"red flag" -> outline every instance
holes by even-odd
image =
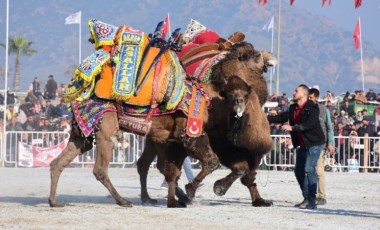
[[[355,49],[358,49],[360,44],[360,38],[361,32],[360,23],[359,19],[356,24],[356,25],[353,35],[354,40],[355,44]]]
[[[328,0],[322,0],[322,8],[324,6],[327,1]],[[332,0],[329,0],[328,4],[331,5]]]
[[[362,2],[362,0],[355,0],[355,8],[359,8],[361,6]]]
[[[295,0],[290,0],[290,5],[294,5],[293,4]]]
[[[165,18],[160,32],[161,32],[162,39],[163,37],[165,40],[166,36],[166,35],[169,31],[170,33],[170,26],[169,13]]]
[[[262,4],[263,6],[267,4],[268,0],[258,0],[259,5]]]

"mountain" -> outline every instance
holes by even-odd
[[[89,34],[87,23],[89,19],[94,18],[115,25],[127,24],[149,33],[153,31],[156,26],[169,12],[172,30],[179,27],[184,31],[190,18],[197,20],[209,28],[218,32],[221,36],[226,37],[236,31],[243,31],[246,35],[246,40],[252,42],[256,49],[271,50],[271,33],[262,30],[263,25],[269,20],[272,15],[277,16],[277,1],[270,1],[266,7],[259,6],[256,1],[218,0],[202,1],[198,0],[185,2],[149,0],[109,1],[94,0],[90,1],[64,0],[37,0],[33,1],[23,0],[18,0],[16,5],[15,1],[10,1],[10,26],[9,31],[10,37],[17,35],[23,35],[29,40],[35,42],[34,47],[39,53],[32,57],[21,56],[21,89],[25,91],[36,75],[42,82],[42,86],[46,81],[48,75],[53,74],[59,83],[67,83],[71,78],[70,74],[65,73],[78,63],[78,42],[79,33],[78,24],[65,25],[64,21],[67,16],[80,10],[82,11],[81,38],[81,58],[83,59],[94,51],[93,46],[88,42]],[[280,87],[280,91],[291,93],[297,84],[319,85],[322,94],[329,89],[337,94],[362,88],[360,54],[360,50],[354,50],[352,31],[345,31],[339,28],[329,19],[317,16],[295,7],[283,4],[281,14]],[[366,88],[371,87],[380,93],[380,80],[377,74],[380,72],[380,52],[373,47],[369,42],[363,41]],[[0,12],[0,43],[5,43],[5,12]],[[14,63],[14,56],[9,57],[9,69],[8,86],[12,86]],[[277,23],[275,22],[274,46],[275,54],[277,49]],[[0,69],[4,67],[4,52],[0,56]],[[0,9],[5,9],[5,1],[1,1]],[[0,87],[5,87],[2,80]]]

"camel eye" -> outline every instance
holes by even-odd
[[[238,60],[241,61],[247,61],[249,58],[248,54],[244,53],[244,54],[241,55],[243,56],[239,56]]]

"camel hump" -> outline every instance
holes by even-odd
[[[193,57],[198,54],[203,53],[210,53],[210,51],[218,51],[220,47],[219,48],[219,44],[215,43],[205,43],[201,44],[198,44],[194,46],[192,46],[188,49],[183,52],[179,53],[178,52],[179,59],[182,63],[186,62],[189,59]]]
[[[230,50],[232,46],[236,43],[244,41],[245,37],[245,34],[241,32],[238,31],[229,36],[227,40],[222,38],[219,39],[219,43],[222,50]]]

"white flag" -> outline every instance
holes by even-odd
[[[81,20],[81,11],[79,11],[75,13],[68,16],[65,20],[65,24],[80,24]]]
[[[265,30],[269,32],[273,27],[274,25],[274,16],[272,16],[270,20],[271,21],[269,21],[263,26],[262,30]]]

